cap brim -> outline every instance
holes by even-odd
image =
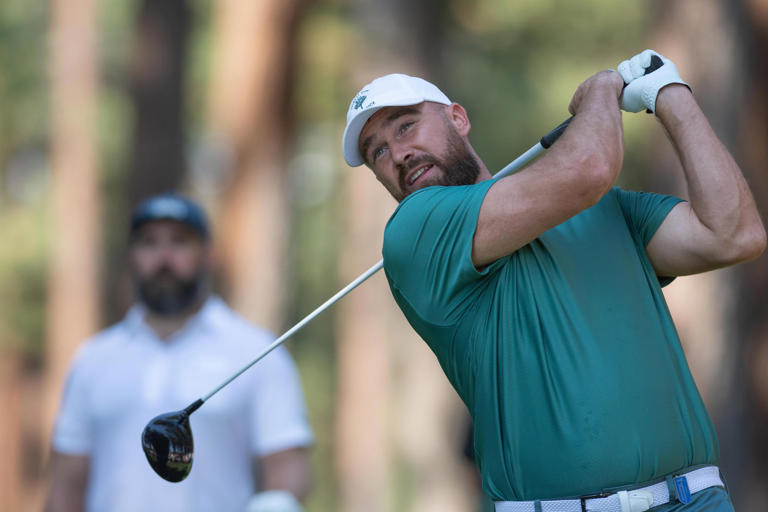
[[[349,166],[356,167],[365,163],[358,148],[358,143],[360,134],[365,124],[370,118],[374,114],[380,109],[385,107],[376,106],[361,112],[346,126],[343,136],[343,154],[346,162]]]

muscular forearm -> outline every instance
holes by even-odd
[[[731,155],[719,140],[688,89],[680,85],[670,85],[660,91],[656,105],[656,114],[666,130],[679,156],[685,175],[691,207],[700,222],[725,244],[737,247],[744,244],[751,244],[764,233],[757,209],[744,177]]]
[[[621,93],[623,82],[617,73],[610,71],[604,71],[595,76],[600,79],[585,82],[577,91],[569,107],[574,117],[569,128],[562,137],[560,147],[552,147],[553,158],[560,158],[564,163],[563,167],[567,167],[566,161],[583,158],[591,161],[604,172],[606,190],[612,185],[619,173],[622,165],[624,149],[622,120],[619,108],[619,97]],[[583,176],[583,168],[579,174]]]
[[[472,260],[476,267],[480,268],[519,249],[550,229],[598,202],[610,188],[618,175],[623,157],[623,137],[618,99],[622,82],[617,72],[604,71],[593,76],[579,86],[569,108],[574,117],[566,131],[547,153],[524,170],[496,181],[485,196],[479,214],[472,247]]]

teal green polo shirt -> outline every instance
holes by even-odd
[[[644,249],[665,217],[681,199],[613,188],[597,204],[548,231],[527,245],[478,272],[471,261],[472,240],[480,207],[492,180],[474,185],[426,188],[410,195],[399,206],[387,224],[383,245],[384,267],[394,298],[414,329],[432,349],[449,380],[471,412],[475,428],[474,446],[485,492],[495,500],[527,500],[577,496],[593,493],[605,488],[644,482],[695,464],[717,463],[718,447],[714,428],[693,380],[656,275]]]

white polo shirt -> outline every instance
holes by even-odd
[[[141,434],[147,422],[158,414],[180,410],[206,394],[250,361],[275,339],[271,334],[251,325],[215,297],[207,300],[200,312],[169,340],[161,341],[143,321],[144,311],[137,305],[129,311],[124,320],[100,333],[79,348],[69,375],[52,439],[52,447],[59,453],[90,456],[90,477],[87,494],[87,510],[96,512],[179,511],[242,511],[254,490],[253,457],[313,443],[313,436],[307,419],[299,375],[287,351],[280,346],[210,399],[190,417],[194,443],[194,461],[190,475],[180,483],[166,482],[152,470],[141,448]]]

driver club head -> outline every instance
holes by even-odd
[[[186,478],[192,469],[194,445],[192,433],[189,421],[189,413],[186,409],[179,411],[159,415],[148,422],[142,434],[142,448],[150,465],[156,473],[164,479],[171,482],[179,482]]]

